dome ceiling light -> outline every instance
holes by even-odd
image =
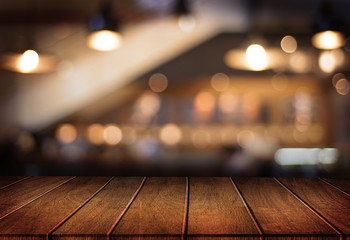
[[[112,4],[109,2],[101,7],[101,9],[98,13],[91,17],[89,22],[89,26],[91,31],[87,38],[87,46],[94,50],[101,51],[112,51],[118,49],[122,44],[122,38],[121,34],[117,31],[118,27],[117,19],[116,18],[112,11],[113,11]]]

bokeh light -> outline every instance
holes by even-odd
[[[213,94],[204,90],[196,95],[194,102],[195,109],[200,113],[210,113],[214,110],[215,104],[215,98]]]
[[[103,134],[105,142],[109,145],[114,145],[118,144],[121,141],[122,137],[122,133],[120,129],[117,125],[113,124],[107,124],[105,128]]]
[[[91,48],[95,50],[102,51],[110,51],[118,49],[121,46],[122,42],[122,38],[120,34],[116,32],[107,30],[100,30],[102,31],[93,32],[88,36],[87,41],[87,45]]]
[[[348,80],[344,78],[343,78],[339,80],[338,80],[335,86],[337,92],[341,95],[347,95],[349,93],[350,89],[350,85]]]
[[[104,129],[103,125],[99,124],[95,123],[97,124],[93,124],[88,127],[86,133],[87,137],[90,142],[91,143],[95,145],[100,145],[104,143]]]
[[[26,50],[19,59],[18,62],[18,67],[19,71],[23,73],[27,73],[32,71],[38,66],[39,62],[39,55],[33,50]]]
[[[296,51],[297,47],[297,42],[295,38],[292,36],[288,35],[284,37],[283,38],[280,44],[283,51],[287,53],[292,53]]]
[[[344,74],[342,73],[336,73],[332,78],[332,83],[334,87],[336,87],[336,83],[341,79],[346,78]]]
[[[66,123],[68,124],[63,124],[58,127],[55,134],[58,141],[64,144],[68,144],[73,142],[76,139],[77,135],[77,131],[76,127],[71,124],[70,124]]]
[[[158,92],[162,92],[165,91],[168,86],[168,81],[167,77],[163,74],[159,73],[155,73],[149,78],[149,82],[148,83],[151,90],[158,93]]]
[[[219,92],[220,92],[224,91],[228,89],[230,83],[230,79],[229,78],[226,74],[222,73],[216,73],[216,74],[212,76],[211,81],[211,85],[213,89]]]
[[[177,125],[170,123],[168,124],[167,124],[160,129],[159,137],[162,143],[169,146],[173,146],[177,144],[181,141],[182,137],[182,132],[180,128]]]
[[[312,38],[312,43],[316,48],[328,50],[333,49],[339,48],[343,46],[344,44],[344,36],[340,32],[332,31],[326,31],[315,34]]]
[[[326,73],[330,73],[334,71],[335,70],[337,61],[335,57],[332,53],[332,52],[329,51],[325,51],[321,53],[319,57],[319,66],[322,71]]]
[[[257,44],[253,44],[248,47],[246,51],[246,60],[248,65],[252,70],[256,71],[260,71],[266,69],[267,65],[267,58],[265,50],[262,46]]]
[[[218,104],[221,111],[228,114],[231,113],[233,113],[237,107],[239,102],[239,100],[237,96],[231,93],[223,93],[219,96],[219,100]]]
[[[310,60],[306,54],[304,52],[300,51],[297,51],[291,55],[290,58],[289,63],[292,70],[297,73],[304,73],[308,72],[311,68]]]

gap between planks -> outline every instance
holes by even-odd
[[[141,190],[145,183],[147,179],[147,177],[144,177],[140,185],[128,203],[123,211],[119,216],[111,227],[109,231],[107,233],[107,240],[110,240],[110,237],[113,231],[122,218],[130,207],[133,202]]]
[[[24,207],[38,199],[42,197],[48,193],[54,190],[68,182],[77,177],[75,176],[71,178],[58,185],[53,188],[52,188],[36,197],[28,202],[19,207],[8,213],[0,217],[0,220],[6,217],[20,209]]]
[[[0,191],[1,190],[5,188],[9,187],[15,184],[30,178],[33,176],[28,176],[26,177],[25,177],[9,184],[2,187],[0,187]]]
[[[239,196],[248,213],[252,220],[258,231],[260,236],[260,240],[263,240],[264,236],[264,234],[262,228],[258,222],[255,216],[249,206],[242,194],[235,182],[234,182],[233,178],[229,178],[232,184]]]
[[[290,188],[275,177],[273,179],[276,181],[284,188],[290,193],[304,205],[308,208],[318,217],[323,221],[336,232],[340,235],[340,240],[344,240],[345,238],[345,234],[343,233],[335,226],[323,216],[316,210],[299,196]]]
[[[55,226],[46,234],[46,239],[48,240],[52,238],[52,233],[71,217],[84,206],[95,196],[104,188],[112,181],[114,177],[112,177],[104,184],[94,193],[84,202],[74,210],[74,211],[67,215],[67,217],[62,220]]]
[[[328,181],[322,178],[319,178],[320,180],[334,188],[340,191],[348,196],[350,196],[350,194],[339,187]]]

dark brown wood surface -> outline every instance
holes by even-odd
[[[66,239],[165,239],[292,239],[350,239],[350,197],[348,193],[349,180],[289,178],[282,179],[266,178],[220,178],[148,177],[32,177],[28,178],[0,177],[0,184],[5,188],[0,188],[0,239]]]
[[[48,193],[8,216],[0,220],[0,237],[5,239],[10,235],[18,237],[31,237],[35,239],[45,239],[48,232],[77,208],[88,198],[98,190],[110,178],[106,177],[78,177],[66,183],[54,190]]]
[[[5,188],[9,186],[25,179],[29,178],[30,177],[18,176],[0,176],[0,189],[1,189]]]
[[[302,178],[290,178],[288,179],[280,179],[281,182],[303,200],[308,205],[328,221],[335,229],[348,236],[350,236],[350,197],[340,191],[336,189],[324,182],[318,179]]]
[[[344,191],[350,195],[350,179],[338,179],[327,178],[323,179],[320,179],[332,185],[337,188],[338,188],[343,191]]]
[[[253,220],[250,216],[240,197],[238,192],[234,188],[230,179],[228,178],[190,178],[190,186],[188,220],[188,229],[187,234],[189,238],[193,239],[197,237],[203,237],[203,233],[209,237],[236,237],[239,239],[259,239],[260,237],[259,231],[255,225]]]
[[[303,236],[311,238],[316,235],[326,235],[330,238],[339,239],[339,234],[335,231],[326,223],[316,215],[301,202],[280,185],[275,179],[269,178],[251,178],[247,179],[236,179],[234,180],[251,209],[260,225],[266,240],[274,236]]]
[[[121,214],[126,207],[136,190],[142,182],[142,178],[138,177],[133,177],[131,178],[115,178],[100,192],[80,210],[64,223],[55,231],[53,233],[53,239],[73,239],[73,237],[82,238],[82,237],[86,238],[89,236],[95,236],[95,239],[106,239],[106,236],[116,220]]]
[[[34,178],[30,178],[25,181],[21,181],[14,184],[5,188],[0,191],[0,218],[2,218],[11,212],[19,208],[24,206],[43,194],[51,190],[70,179],[72,177],[38,177]]]
[[[112,234],[112,239],[118,239],[122,237],[129,238],[133,237],[138,238],[141,236],[150,237],[154,236],[180,239],[182,234],[184,215],[186,196],[186,178],[148,178],[145,183],[139,194],[126,213],[115,228]]]

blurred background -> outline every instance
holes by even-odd
[[[0,175],[98,175],[209,176],[288,176],[307,177],[328,176],[347,177],[350,171],[350,14],[350,1],[343,0],[128,0],[14,0],[0,2]]]

